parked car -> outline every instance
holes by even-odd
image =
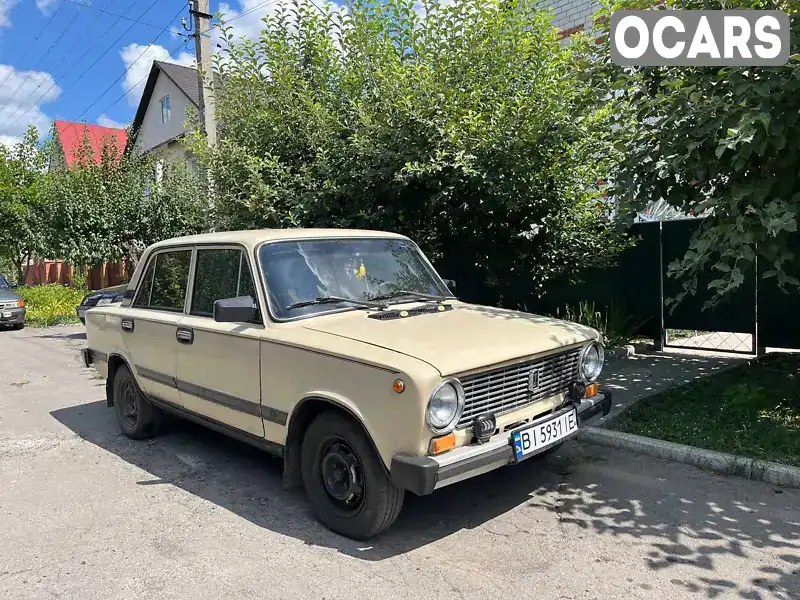
[[[14,329],[23,329],[25,324],[26,306],[24,301],[15,291],[17,283],[11,283],[0,273],[0,328],[10,327]]]
[[[134,439],[156,435],[163,411],[175,413],[283,457],[285,485],[304,484],[313,513],[331,530],[356,539],[366,539],[388,528],[398,515],[407,490],[420,495],[500,467],[546,453],[576,434],[584,422],[611,409],[611,393],[599,389],[596,382],[603,366],[603,349],[597,331],[572,322],[458,301],[414,242],[401,235],[371,231],[290,229],[216,233],[166,240],[147,248],[120,304],[100,306],[85,313],[88,343],[83,359],[106,378],[107,404],[115,409],[122,432]]]
[[[123,293],[128,288],[127,284],[104,288],[100,290],[93,291],[87,294],[76,308],[76,313],[82,324],[85,324],[85,314],[88,309],[93,307],[119,303],[122,301]]]

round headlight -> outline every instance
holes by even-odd
[[[591,343],[583,352],[580,368],[580,372],[582,377],[585,382],[593,382],[598,378],[602,370],[604,363],[604,349],[602,345],[596,342]]]
[[[446,433],[452,430],[460,417],[464,403],[464,394],[460,383],[453,378],[442,382],[435,388],[431,395],[426,412],[426,419],[429,429],[437,434]]]

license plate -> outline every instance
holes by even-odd
[[[12,317],[12,313],[10,312],[3,312],[2,314],[2,318],[10,318]]]
[[[558,441],[567,437],[578,430],[577,412],[573,409],[563,414],[548,419],[526,428],[513,432],[512,437],[515,457],[518,462],[552,445]]]

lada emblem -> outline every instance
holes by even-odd
[[[531,369],[528,376],[528,392],[532,394],[536,391],[540,384],[540,371],[537,369]]]

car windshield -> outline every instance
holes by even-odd
[[[259,259],[265,276],[271,311],[278,320],[349,308],[360,309],[370,308],[369,301],[377,297],[383,298],[374,304],[396,301],[419,294],[436,298],[453,296],[413,243],[400,239],[375,239],[347,239],[292,241],[263,244],[259,251]],[[364,304],[357,305],[346,301],[347,298]]]
[[[0,289],[10,289],[10,286],[8,282],[4,277],[3,275],[0,275]]]

